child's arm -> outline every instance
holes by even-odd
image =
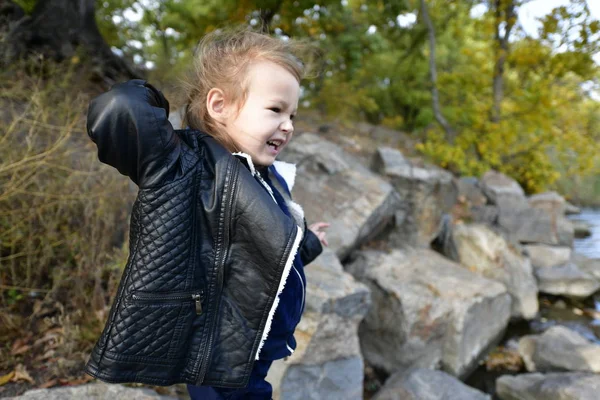
[[[119,172],[130,177],[141,188],[155,185],[170,172],[178,159],[179,151],[179,139],[168,120],[169,104],[160,91],[144,81],[138,79],[115,85],[107,92],[93,99],[88,110],[87,130],[90,137],[97,145],[99,160],[116,168]]]

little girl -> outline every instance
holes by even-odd
[[[131,178],[140,187],[132,212],[130,232],[130,254],[106,325],[85,369],[90,375],[108,382],[139,382],[158,385],[187,383],[192,399],[271,399],[272,387],[264,380],[272,361],[292,354],[296,345],[293,334],[304,308],[306,287],[303,267],[317,257],[326,243],[324,229],[329,225],[321,221],[307,228],[301,207],[290,199],[295,176],[295,166],[274,160],[292,137],[303,67],[295,54],[296,45],[246,30],[208,34],[200,43],[195,60],[195,78],[188,84],[186,122],[188,129],[175,131],[168,120],[169,104],[161,93],[145,81],[135,80],[117,85],[91,102],[88,115],[88,133],[98,147],[98,158]]]

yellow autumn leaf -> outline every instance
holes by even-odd
[[[6,384],[12,380],[15,374],[15,372],[13,371],[9,373],[0,377],[0,386],[2,386]]]

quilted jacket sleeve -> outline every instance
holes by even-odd
[[[323,248],[318,238],[312,231],[308,229],[305,220],[305,226],[304,230],[305,232],[304,237],[301,243],[299,251],[302,262],[305,266],[316,259],[322,252]]]
[[[140,187],[147,187],[156,185],[172,171],[178,161],[180,150],[179,138],[168,120],[169,104],[160,91],[145,81],[138,79],[115,85],[107,92],[93,99],[88,109],[87,130],[88,134],[98,147],[98,156],[101,161],[114,167],[121,173],[128,176]]]

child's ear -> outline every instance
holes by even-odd
[[[212,119],[217,121],[224,124],[228,116],[228,109],[225,98],[224,93],[221,89],[217,88],[213,88],[208,91],[206,102],[207,102],[207,110]]]

